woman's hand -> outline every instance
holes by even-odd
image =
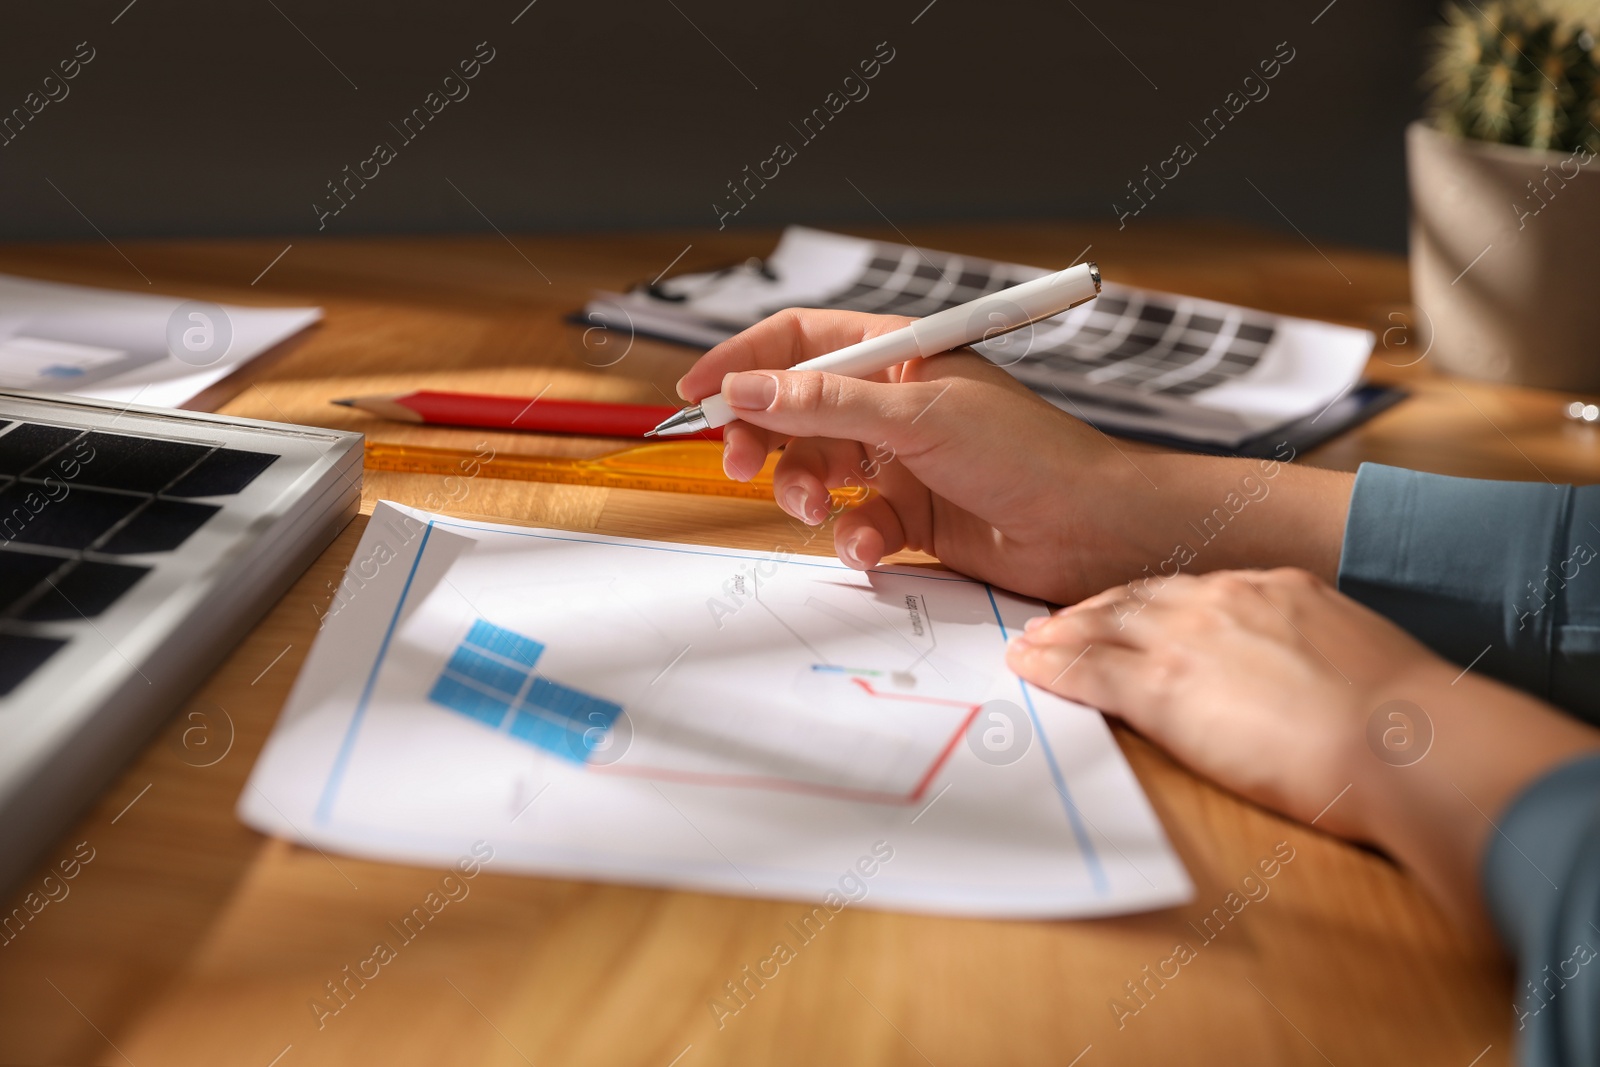
[[[1008,647],[1008,664],[1023,678],[1060,695],[1119,716],[1201,774],[1258,803],[1307,823],[1318,816],[1367,764],[1365,725],[1370,713],[1386,700],[1429,687],[1448,666],[1387,620],[1337,592],[1305,571],[1285,569],[1265,572],[1236,571],[1119,586],[1050,616],[1035,619]],[[1330,809],[1318,823],[1343,836],[1367,837],[1355,797]]]
[[[906,325],[911,319],[833,311],[788,310],[775,315],[709,351],[679,383],[679,394],[693,402],[720,390],[741,418],[725,429],[725,469],[730,477],[747,480],[760,469],[770,451],[784,449],[775,474],[775,499],[790,515],[814,525],[829,517],[828,488],[864,484],[878,491],[866,504],[836,516],[833,541],[841,561],[862,569],[907,546],[930,553],[954,569],[1019,592],[1064,604],[1172,561],[1177,543],[1198,543],[1203,523],[1229,525],[1226,535],[1200,545],[1186,566],[1203,570],[1244,561],[1298,563],[1332,575],[1349,495],[1349,476],[1269,464],[1220,459],[1171,454],[1117,442],[1043,401],[1004,371],[968,351],[904,363],[871,381],[779,369]],[[1231,503],[1249,498],[1254,510],[1245,516]]]
[[[1482,922],[1477,872],[1495,817],[1523,787],[1558,764],[1600,747],[1600,733],[1533,699],[1440,659],[1393,624],[1301,570],[1225,572],[1117,587],[1031,624],[1008,648],[1008,663],[1022,678],[1058,694],[1117,715],[1199,773],[1257,803],[1323,829],[1383,848],[1409,868],[1457,915],[1474,924]],[[1410,748],[1392,744],[1395,729],[1407,731]]]

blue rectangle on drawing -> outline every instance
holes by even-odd
[[[466,638],[467,643],[490,652],[507,660],[531,668],[536,664],[545,647],[542,643],[493,625],[481,619],[474,622]]]
[[[589,750],[585,737],[583,726],[519,709],[514,715],[509,726],[509,733],[514,737],[566,759],[583,763]]]
[[[530,671],[509,666],[498,660],[485,655],[468,645],[459,646],[446,665],[446,670],[513,698],[524,687]]]
[[[573,721],[583,730],[598,728],[602,730],[609,728],[622,710],[620,705],[536,676],[523,702],[527,705]]]
[[[429,695],[429,700],[563,758],[582,763],[599,744],[623,710],[619,704],[536,675],[532,670],[546,646],[542,643],[480,620],[473,624],[463,644],[457,647]]]
[[[510,707],[509,702],[481,691],[446,674],[439,677],[429,694],[430,701],[498,729]]]

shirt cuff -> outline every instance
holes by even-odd
[[[1600,604],[1600,566],[1585,568],[1571,561],[1570,541],[1574,493],[1570,486],[1461,479],[1363,463],[1357,473],[1346,527],[1338,579],[1339,590],[1396,622],[1446,659],[1481,670],[1540,697],[1551,698],[1551,654],[1574,578],[1585,580],[1594,603]],[[1600,544],[1600,530],[1586,531]]]
[[[1532,783],[1502,813],[1484,856],[1481,878],[1485,900],[1497,931],[1519,962],[1513,1002],[1515,1026],[1523,1064],[1593,1063],[1600,1054],[1600,871],[1600,756],[1591,755],[1559,767]]]

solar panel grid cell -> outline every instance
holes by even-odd
[[[167,555],[176,551],[224,506],[191,499],[237,495],[278,458],[274,455],[145,435],[124,434],[67,426],[9,420],[0,423],[0,660],[0,697],[10,692],[72,638],[33,629],[36,624],[90,621],[105,612],[159,564],[125,563],[104,557]]]

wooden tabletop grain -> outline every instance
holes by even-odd
[[[708,1006],[778,941],[800,905],[488,873],[364,986],[345,976],[436,883],[439,872],[323,854],[247,830],[231,813],[366,521],[354,522],[131,763],[5,906],[8,912],[60,860],[93,856],[0,955],[0,1063],[301,1066],[343,1063],[556,1065],[891,1064],[1332,1063],[1501,1064],[1512,1054],[1511,975],[1489,946],[1463,942],[1411,882],[1383,858],[1259,810],[1190,775],[1125,730],[1117,735],[1198,888],[1192,905],[1140,916],[1079,922],[992,922],[846,910],[731,1016]],[[564,320],[591,291],[764,254],[775,233],[727,232],[316,241],[143,242],[0,247],[0,272],[244,304],[319,304],[327,317],[220,406],[228,414],[365,431],[375,439],[524,452],[598,454],[614,442],[390,425],[328,403],[331,398],[421,387],[668,403],[689,351],[639,338],[594,335]],[[866,235],[1047,266],[1088,254],[1114,280],[1369,327],[1382,337],[1370,373],[1413,389],[1413,398],[1305,458],[1347,470],[1368,459],[1455,474],[1560,482],[1600,480],[1600,430],[1561,419],[1567,396],[1437,377],[1414,334],[1403,259],[1218,225],[1003,225],[895,229]],[[473,478],[452,511],[606,533],[827,552],[770,503]],[[1201,922],[1274,850],[1292,854],[1268,888],[1212,937]],[[367,472],[365,510],[381,497],[421,505],[442,491],[441,477]],[[313,1007],[332,981],[344,991],[337,1014]],[[1194,950],[1175,976],[1168,960],[1180,941]]]

